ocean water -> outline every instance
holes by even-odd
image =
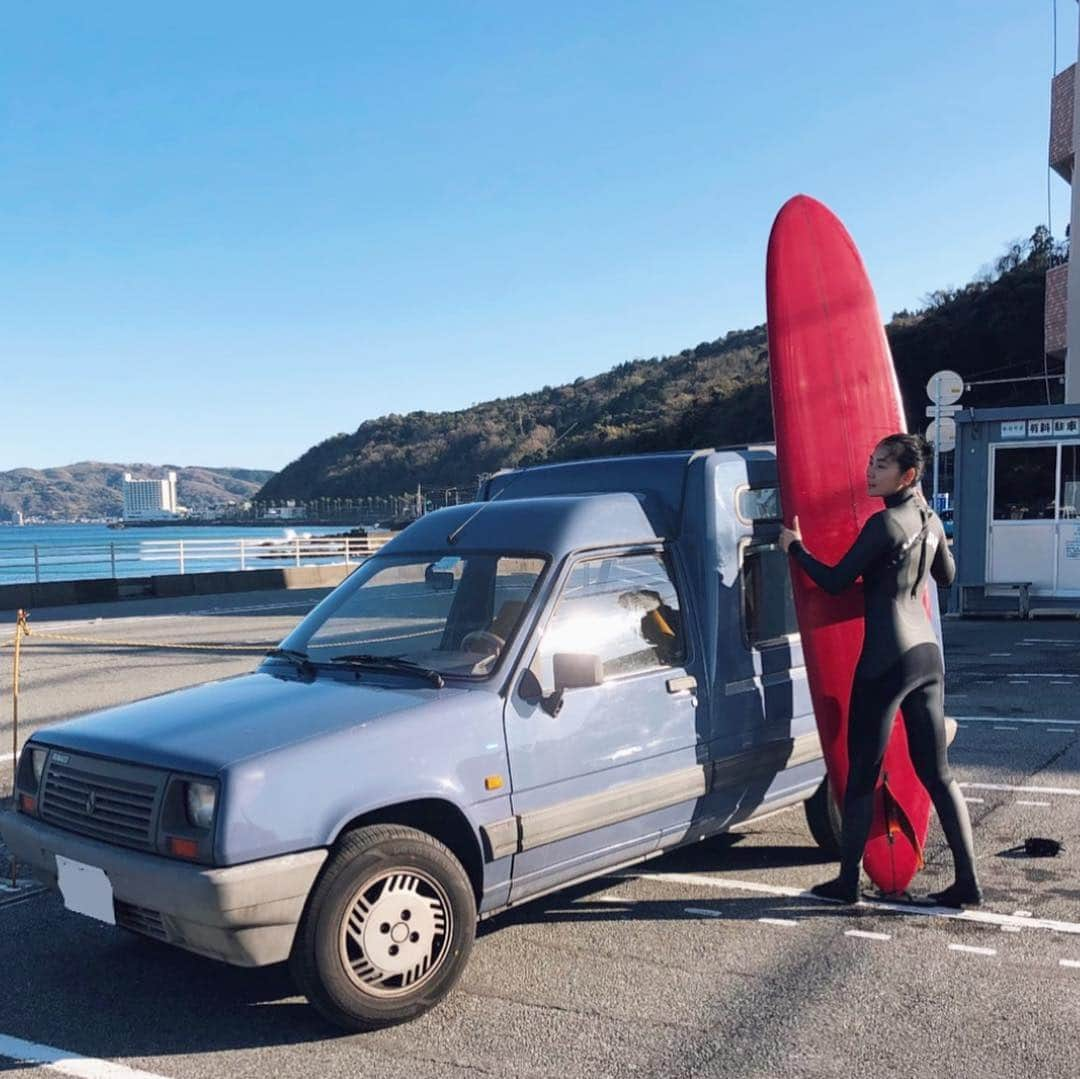
[[[294,562],[293,536],[319,536],[349,531],[350,525],[303,526],[292,529],[280,524],[263,527],[201,526],[160,526],[114,530],[103,524],[33,524],[20,527],[0,525],[0,584],[96,578],[145,576],[181,572],[179,542],[184,541],[184,572],[203,572],[241,569],[239,540],[245,541],[244,569],[265,568]],[[303,557],[303,564],[343,561],[343,556]]]

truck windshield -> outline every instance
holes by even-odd
[[[441,557],[405,556],[372,558],[357,573],[356,587],[345,586],[321,605],[283,642],[291,649],[305,652],[313,665],[348,663],[352,657],[365,657],[365,669],[395,670],[406,675],[410,666],[439,674],[479,678],[491,674],[528,607],[546,563],[539,557],[464,552]],[[377,664],[377,657],[406,662]]]

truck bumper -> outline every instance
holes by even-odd
[[[0,833],[14,858],[47,886],[57,888],[57,854],[104,871],[112,887],[116,924],[188,950],[238,966],[260,966],[287,960],[306,899],[328,852],[324,848],[219,869],[194,865],[155,855],[121,848],[67,832],[22,813],[0,814]]]

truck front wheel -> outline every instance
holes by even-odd
[[[825,777],[813,795],[804,802],[804,810],[809,828],[814,839],[820,848],[831,857],[839,859],[842,824],[842,816],[840,808],[833,794],[829,780]]]
[[[447,847],[423,832],[403,826],[381,824],[357,829],[342,838],[315,886],[296,934],[290,964],[298,987],[329,1021],[350,1031],[366,1031],[413,1019],[434,1006],[449,992],[464,968],[475,936],[476,910],[474,891],[463,866]]]

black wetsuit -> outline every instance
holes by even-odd
[[[946,586],[954,580],[955,567],[940,520],[909,491],[885,498],[885,508],[867,521],[852,547],[837,566],[830,567],[813,558],[798,541],[791,544],[790,553],[816,584],[835,595],[863,578],[865,609],[864,642],[855,673],[849,712],[848,739],[849,771],[844,803],[841,869],[838,891],[853,899],[857,892],[860,863],[872,822],[874,792],[896,711],[902,707],[912,764],[932,799],[953,854],[961,894],[977,894],[971,830],[966,806],[947,766],[944,714],[944,680],[942,658],[937,637],[923,605],[922,596],[929,577]]]

